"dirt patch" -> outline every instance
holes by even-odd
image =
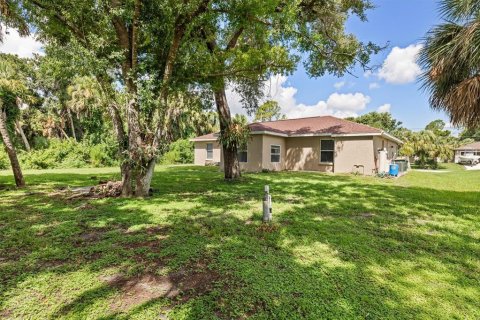
[[[279,228],[279,226],[273,223],[262,223],[256,230],[261,233],[271,233],[277,231]]]
[[[145,234],[157,236],[165,236],[171,230],[171,226],[152,226],[154,227],[149,227],[138,230],[133,230],[135,231],[129,230],[125,231],[126,234]]]
[[[160,248],[160,244],[158,240],[145,240],[147,241],[133,242],[129,242],[124,244],[125,247],[129,249],[137,249],[141,248],[156,249]]]
[[[220,275],[216,272],[206,268],[206,263],[196,264],[195,269],[190,267],[164,276],[159,276],[151,273],[138,276],[134,278],[127,279],[118,275],[111,276],[103,279],[110,286],[118,289],[120,293],[111,304],[111,309],[115,311],[126,311],[135,306],[143,304],[154,299],[165,298],[173,299],[172,304],[185,302],[195,297],[206,293],[212,290],[214,283],[220,279]]]
[[[82,233],[73,241],[76,246],[80,246],[91,243],[96,242],[102,239],[104,233],[110,230],[111,229],[105,228],[98,228],[94,229],[89,229],[89,230]]]
[[[60,267],[66,264],[67,261],[62,259],[52,259],[40,263],[40,267],[42,270],[45,269],[51,269]]]
[[[95,206],[87,202],[88,203],[85,203],[75,208],[76,210],[80,211],[87,210],[91,210],[95,209]]]
[[[13,313],[9,310],[7,309],[3,309],[5,310],[0,310],[0,319],[7,319],[11,317]]]

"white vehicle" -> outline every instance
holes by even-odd
[[[470,155],[459,156],[459,162],[465,164],[475,165],[479,163],[480,163],[480,156],[477,156],[469,154]]]

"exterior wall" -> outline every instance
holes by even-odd
[[[378,164],[378,151],[382,146],[388,150],[390,160],[398,151],[398,144],[382,137],[334,137],[335,145],[334,164],[328,164],[320,163],[320,140],[325,139],[333,139],[328,137],[291,137],[287,138],[269,135],[252,135],[247,147],[247,163],[240,163],[241,171],[256,172],[266,169],[274,171],[285,170],[302,171],[300,170],[325,172],[346,173],[359,172],[368,175],[374,174]],[[195,142],[195,164],[205,165],[206,151],[206,142]],[[270,150],[271,145],[279,145],[281,150],[279,163],[271,163]],[[223,168],[223,158],[220,146],[214,141],[214,158],[216,162],[220,162],[220,167]],[[355,167],[355,165],[362,165],[364,169]]]
[[[213,163],[219,163],[221,159],[221,151],[219,143],[216,141],[197,141],[195,142],[194,143],[194,164],[197,165],[205,165]],[[207,151],[206,146],[207,148],[207,143],[213,143],[213,159],[211,160],[207,160]]]
[[[270,135],[263,135],[262,144],[262,169],[265,169],[275,171],[285,170],[286,148],[285,137],[272,136]],[[280,145],[280,163],[271,163],[270,150],[271,145]]]
[[[374,155],[375,154],[373,141],[372,137],[348,137],[343,138],[336,138],[335,145],[334,173],[350,173],[355,172],[364,173],[365,175],[369,175],[373,174],[376,167]],[[364,168],[356,168],[355,165],[360,165]]]
[[[388,160],[392,160],[398,153],[399,146],[396,142],[386,139],[382,137],[375,136],[373,137],[374,145],[374,149],[375,153],[376,153],[383,148],[385,148],[388,152]]]
[[[252,135],[247,145],[247,163],[240,162],[241,171],[258,172],[262,170],[262,161],[263,139],[264,135]]]
[[[480,150],[476,150],[470,149],[468,150],[455,150],[454,163],[459,163],[460,161],[460,156],[472,155],[479,156],[480,156]]]
[[[287,149],[286,153],[285,169],[297,171],[302,170],[328,172],[333,172],[334,166],[320,163],[320,137],[292,137],[286,139],[286,145]]]

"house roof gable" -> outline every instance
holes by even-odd
[[[331,116],[319,116],[313,117],[263,122],[257,122],[248,125],[253,134],[275,134],[287,137],[292,136],[333,135],[332,136],[339,135],[337,136],[345,135],[362,136],[381,135],[389,139],[401,143],[400,140],[386,133],[380,129]],[[213,141],[218,139],[218,133],[200,136],[190,140],[192,141]]]
[[[476,142],[464,145],[457,148],[454,150],[480,150],[480,141],[479,141],[477,142]]]
[[[320,116],[318,117],[314,117],[262,122],[253,123],[249,125],[252,132],[260,131],[261,132],[271,132],[289,135],[322,134],[378,134],[382,133],[382,130],[365,125],[342,119],[331,116]]]

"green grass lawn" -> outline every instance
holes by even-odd
[[[0,318],[37,319],[69,318],[76,319],[435,319],[480,319],[480,171],[463,171],[460,166],[447,165],[448,173],[412,172],[400,179],[390,179],[294,172],[246,174],[241,182],[226,183],[216,168],[182,166],[157,168],[153,183],[154,196],[148,199],[125,199],[67,200],[64,196],[51,194],[61,187],[88,186],[117,175],[117,168],[26,171],[27,190],[14,190],[9,172],[0,173]],[[274,224],[265,226],[261,222],[262,194],[265,183],[270,185],[273,201]]]

